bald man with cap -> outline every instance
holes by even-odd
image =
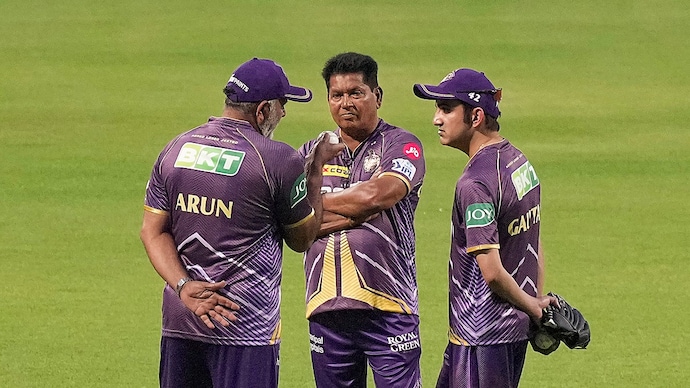
[[[163,294],[161,355],[159,376],[161,387],[277,387],[281,333],[280,294],[283,240],[294,251],[305,251],[314,240],[322,221],[321,187],[323,164],[341,152],[343,145],[329,143],[328,138],[322,136],[313,152],[304,158],[288,145],[271,139],[274,131],[285,114],[286,101],[309,102],[313,96],[308,89],[291,85],[282,68],[271,60],[255,58],[244,63],[235,70],[225,86],[225,108],[221,117],[211,117],[207,123],[179,135],[167,144],[156,160],[146,189],[143,224],[140,235],[152,265],[166,283]]]
[[[502,93],[483,73],[467,68],[452,71],[437,85],[415,84],[413,90],[416,96],[437,102],[433,122],[437,128],[441,144],[458,149],[468,155],[469,159],[456,185],[452,217],[452,229],[449,271],[449,341],[436,387],[473,388],[513,388],[518,387],[532,325],[539,322],[544,307],[556,302],[554,298],[543,294],[544,264],[540,241],[540,182],[533,167],[524,154],[499,134],[499,103]]]

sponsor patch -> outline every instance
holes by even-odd
[[[514,186],[516,190],[518,200],[520,200],[530,191],[535,188],[539,185],[539,180],[534,169],[528,160],[524,163],[510,175]]]
[[[204,145],[188,142],[183,145],[179,152],[174,165],[177,168],[183,168],[229,176],[237,175],[246,152]]]
[[[322,175],[325,176],[335,176],[345,178],[349,178],[350,173],[350,169],[346,166],[334,165],[327,164],[323,166]]]
[[[413,163],[406,159],[399,158],[393,160],[392,163],[393,163],[392,170],[400,173],[407,177],[411,182],[416,172],[416,168]]]
[[[302,173],[293,184],[290,195],[290,205],[292,209],[301,201],[306,197],[307,193],[306,174]]]
[[[403,150],[404,154],[409,158],[413,160],[418,160],[421,156],[421,147],[418,145],[414,143],[408,143],[404,145]]]
[[[465,217],[465,223],[467,228],[479,227],[483,227],[488,225],[495,221],[495,210],[493,204],[489,203],[475,203],[468,206],[466,210]]]

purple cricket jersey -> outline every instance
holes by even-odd
[[[322,192],[328,193],[342,190],[368,180],[387,175],[401,179],[408,188],[408,194],[394,206],[373,219],[355,228],[332,233],[317,240],[305,254],[305,263],[307,318],[320,312],[352,309],[377,310],[408,314],[418,314],[418,293],[416,277],[414,216],[425,171],[425,165],[421,143],[417,137],[409,132],[380,120],[374,132],[352,153],[347,149],[324,166]],[[314,146],[315,139],[301,146],[299,152],[306,156]]]
[[[530,317],[493,293],[483,278],[475,257],[471,253],[483,249],[494,248],[499,249],[502,265],[524,291],[533,297],[537,295],[539,225],[540,219],[540,190],[539,181],[532,166],[524,155],[505,139],[504,141],[479,150],[469,161],[457,183],[452,218],[452,239],[449,270],[450,308],[450,342],[460,345],[490,345],[515,342],[528,339]]]
[[[313,215],[313,210],[307,200],[303,158],[289,145],[265,138],[244,121],[227,118],[211,118],[208,123],[178,136],[165,147],[156,161],[146,191],[145,210],[170,215],[171,231],[181,259],[192,279],[214,282],[226,280],[228,285],[220,292],[240,305],[238,320],[226,328],[217,324],[215,329],[208,329],[199,317],[186,308],[171,288],[166,286],[163,297],[163,336],[190,339],[219,345],[258,346],[278,343],[280,339],[280,287],[282,275],[282,229],[298,225]]]

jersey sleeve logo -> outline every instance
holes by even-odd
[[[490,224],[495,221],[495,210],[493,204],[489,203],[473,203],[467,207],[466,211],[465,222],[467,228],[482,227],[486,226]]]
[[[306,174],[302,173],[293,184],[290,194],[290,207],[293,208],[306,197],[307,191]]]
[[[411,181],[412,181],[416,172],[416,167],[410,161],[406,159],[399,158],[393,160],[392,163],[393,163],[392,170],[401,174],[407,177]]]
[[[348,179],[350,175],[350,171],[349,167],[337,165],[325,164],[322,170],[322,174],[324,177],[328,176],[332,176],[344,178]]]
[[[237,174],[245,156],[245,152],[204,145],[188,142],[183,145],[179,152],[174,165],[177,168],[183,168],[229,176],[233,176]]]
[[[530,163],[527,161],[519,167],[511,174],[511,178],[514,186],[516,190],[518,200],[521,200],[526,194],[539,185],[539,180],[534,169]]]
[[[408,143],[403,146],[403,151],[406,156],[412,160],[418,160],[421,156],[421,147],[418,145],[414,143]]]

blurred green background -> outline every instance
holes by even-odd
[[[275,137],[296,147],[333,125],[327,110],[325,88],[319,72],[328,57],[347,50],[371,54],[380,64],[379,80],[386,93],[380,116],[419,135],[425,149],[428,170],[416,218],[424,385],[434,386],[447,338],[447,262],[453,189],[468,157],[458,151],[440,146],[431,120],[434,103],[415,98],[411,91],[413,82],[436,83],[458,66],[484,71],[503,91],[501,132],[528,155],[542,183],[542,228],[547,260],[547,288],[563,295],[587,316],[593,332],[589,349],[577,352],[564,347],[548,357],[530,351],[520,387],[685,387],[688,383],[690,366],[687,301],[690,295],[690,199],[689,62],[690,8],[685,1],[389,1],[339,3],[316,1],[185,1],[51,2],[4,0],[0,6],[0,276],[0,387],[157,387],[161,280],[150,266],[138,237],[145,184],[157,154],[172,137],[222,112],[222,88],[235,67],[254,56],[279,61],[293,83],[310,87],[316,96],[310,104],[290,104]],[[281,387],[312,387],[301,256],[286,249],[283,289],[283,339],[281,351]]]

